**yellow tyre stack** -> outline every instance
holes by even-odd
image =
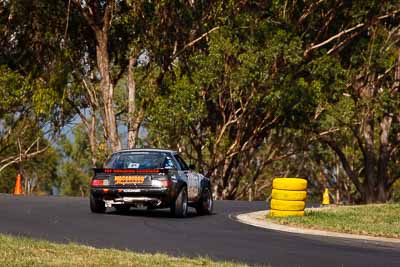
[[[299,178],[275,178],[273,181],[273,188],[271,197],[270,210],[270,216],[274,217],[293,216],[304,216],[305,202],[307,195],[307,180]]]

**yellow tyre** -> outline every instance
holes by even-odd
[[[301,191],[306,190],[307,186],[307,180],[299,178],[274,178],[273,183],[273,189],[286,190]]]
[[[305,206],[305,202],[303,201],[290,201],[282,200],[272,199],[270,204],[271,208],[271,209],[285,211],[300,211],[304,210]]]
[[[269,216],[274,217],[279,217],[296,216],[304,216],[304,211],[288,211],[274,210],[270,210],[269,212]]]
[[[299,201],[303,201],[305,200],[307,196],[307,192],[305,191],[293,191],[285,190],[273,189],[272,192],[272,199],[282,200]]]

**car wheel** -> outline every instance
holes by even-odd
[[[114,207],[117,212],[128,212],[130,210],[130,206],[128,205],[115,205]]]
[[[177,198],[176,199],[172,204],[171,207],[171,212],[173,216],[180,218],[185,217],[187,216],[188,204],[187,190],[186,187],[183,187],[180,191]]]
[[[196,210],[199,216],[200,215],[210,215],[212,214],[213,206],[213,201],[212,194],[210,188],[206,187],[203,191],[200,199],[196,206]]]
[[[107,210],[106,209],[104,201],[101,200],[96,198],[91,194],[90,197],[90,208],[91,212],[96,213],[103,213]]]

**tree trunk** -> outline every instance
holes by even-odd
[[[391,188],[389,184],[390,179],[388,173],[388,163],[390,160],[390,144],[389,137],[392,126],[393,119],[393,115],[386,113],[383,117],[379,125],[380,127],[380,145],[379,150],[378,173],[378,182],[376,192],[376,201],[382,203],[386,202],[390,199],[391,193]],[[394,80],[393,86],[391,91],[391,95],[394,99],[396,93],[397,95],[400,84],[400,48],[398,48],[397,62],[397,66],[395,67]]]
[[[94,113],[94,111],[92,111],[91,120],[89,125],[88,123],[89,131],[89,142],[91,151],[92,163],[93,167],[96,167],[97,161],[97,156],[96,156],[98,149],[97,145],[95,132],[96,130],[96,117]]]
[[[140,126],[141,122],[140,116],[137,116],[136,109],[136,86],[134,74],[134,66],[136,62],[136,53],[132,53],[129,59],[128,72],[128,148],[132,149],[136,147],[136,144],[138,136]]]
[[[371,203],[375,202],[375,192],[374,194],[377,179],[375,170],[376,162],[375,157],[374,132],[374,128],[373,126],[374,122],[373,115],[369,114],[365,119],[365,123],[363,129],[363,133],[366,145],[365,146],[365,151],[366,151],[364,159],[364,165],[365,177],[364,186],[366,194],[365,199],[366,203]]]
[[[121,144],[118,132],[116,121],[115,113],[113,107],[113,102],[114,90],[110,75],[110,66],[108,48],[108,38],[107,33],[102,32],[96,35],[98,43],[96,47],[97,59],[97,63],[99,71],[101,75],[100,87],[102,95],[104,108],[104,115],[103,122],[106,130],[105,134],[111,146],[113,152],[117,151],[121,149]]]
[[[108,144],[113,152],[121,149],[121,144],[118,132],[113,102],[114,90],[110,70],[110,56],[108,50],[108,36],[112,21],[115,4],[115,2],[111,0],[104,1],[102,9],[97,4],[90,2],[84,5],[78,0],[73,0],[74,4],[81,14],[93,32],[96,40],[96,58],[98,70],[101,76],[100,85],[100,89],[103,102],[100,112],[102,117],[104,130],[104,136]],[[101,9],[105,11],[101,17]]]

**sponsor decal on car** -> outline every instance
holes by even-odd
[[[128,166],[128,168],[138,169],[140,165],[139,163],[130,163]]]
[[[130,184],[143,184],[145,179],[145,177],[143,176],[115,176],[114,178],[114,182],[116,185],[123,184],[121,185]]]
[[[141,189],[124,189],[123,192],[130,193],[137,193],[141,192]]]

